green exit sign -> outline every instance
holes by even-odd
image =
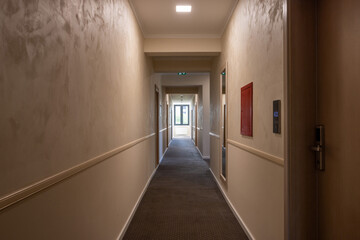
[[[181,76],[187,75],[187,73],[185,72],[179,72],[178,75]]]

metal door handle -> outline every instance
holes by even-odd
[[[322,152],[323,151],[323,147],[320,145],[316,145],[311,148],[311,149],[316,152]]]

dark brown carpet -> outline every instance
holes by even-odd
[[[201,157],[195,148],[191,140],[187,139],[173,139],[165,156],[147,190],[123,239],[170,240],[178,240],[183,239],[192,240],[207,239],[205,240],[217,239],[248,239],[226,202],[216,184],[208,168],[207,164]]]

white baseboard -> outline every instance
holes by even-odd
[[[120,233],[116,239],[119,240],[121,240],[124,236],[128,228],[133,217],[134,216],[137,209],[148,187],[151,181],[157,170],[159,165],[158,165],[153,172],[145,186],[136,203],[134,207],[131,212],[131,213],[126,222]]]
[[[237,219],[240,225],[241,225],[249,239],[251,240],[255,240],[255,239],[248,228],[247,227],[242,219],[236,210],[231,202],[228,198],[221,185],[218,181],[215,175],[211,169],[210,167],[209,169],[213,176],[220,190],[228,205]]]
[[[168,149],[167,147],[164,153],[159,161],[159,163],[161,163]]]
[[[206,160],[210,159],[210,156],[203,156],[201,152],[197,146],[196,147],[196,148],[198,151],[202,158],[203,159],[208,159]]]

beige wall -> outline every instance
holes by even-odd
[[[0,160],[0,197],[48,177],[154,132],[154,84],[157,78],[151,78],[151,61],[145,57],[143,50],[143,37],[127,0],[109,1],[41,1],[1,1],[0,6],[0,41],[1,45],[0,58]],[[151,174],[155,167],[154,136],[129,149],[22,202],[0,212],[0,235],[5,239],[113,239],[118,236]]]
[[[223,53],[215,59],[211,76],[211,84],[210,88],[211,94],[211,132],[220,136],[220,72],[227,64],[228,122],[228,139],[235,141],[238,145],[250,148],[255,151],[250,152],[229,144],[228,149],[228,171],[227,184],[220,180],[219,174],[219,156],[220,143],[218,137],[212,137],[211,144],[211,168],[218,180],[222,184],[222,188],[252,236],[257,239],[284,239],[284,181],[283,177],[284,171],[282,164],[276,164],[258,155],[262,154],[282,160],[284,156],[284,141],[283,134],[278,135],[272,133],[272,106],[273,100],[283,100],[283,49],[282,0],[255,1],[245,0],[240,0],[236,8],[223,37]],[[253,137],[245,137],[240,134],[241,110],[240,93],[241,87],[251,82],[254,82],[253,102]]]

